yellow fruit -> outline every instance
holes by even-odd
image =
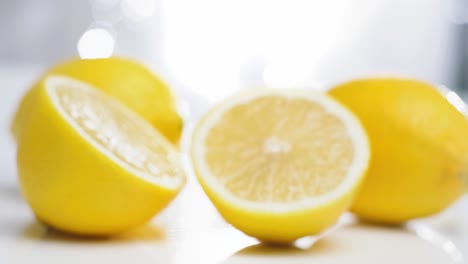
[[[366,180],[351,210],[361,217],[371,221],[394,224],[415,218],[427,216],[441,211],[463,194],[468,173],[468,121],[434,86],[415,80],[405,79],[378,78],[353,81],[334,87],[329,94],[351,109],[360,118],[368,133],[372,148],[372,159]]]
[[[107,235],[117,233],[144,223],[165,207],[177,194],[185,182],[185,177],[179,164],[178,153],[168,141],[148,123],[138,115],[119,102],[87,84],[65,77],[52,76],[41,81],[28,100],[32,111],[24,118],[21,138],[18,142],[17,160],[19,177],[22,191],[27,201],[40,220],[57,229],[73,233],[87,235]]]
[[[275,243],[288,243],[303,236],[317,233],[334,224],[338,218],[349,206],[367,168],[369,156],[369,147],[365,132],[353,114],[328,96],[303,90],[255,89],[235,96],[221,103],[207,114],[196,126],[191,147],[191,156],[197,177],[203,188],[222,216],[234,226],[250,236],[256,237],[263,241]]]
[[[49,70],[42,79],[54,74],[68,76],[88,83],[99,88],[107,94],[119,100],[146,119],[174,144],[177,145],[180,137],[183,125],[182,119],[178,113],[175,98],[168,86],[149,70],[142,65],[134,61],[127,59],[115,57],[101,59],[76,59],[65,62]],[[22,121],[28,112],[28,99],[34,92],[34,87],[25,96],[20,106],[13,122],[12,129],[14,136],[18,139],[22,129]]]

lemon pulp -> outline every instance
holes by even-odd
[[[346,131],[345,124],[335,116],[329,113],[318,103],[300,99],[289,99],[281,97],[270,96],[252,100],[247,103],[235,107],[224,113],[217,124],[213,126],[206,139],[206,151],[205,158],[213,175],[217,175],[219,180],[228,191],[237,197],[250,201],[275,203],[282,202],[293,202],[324,195],[335,189],[343,180],[354,157],[354,147]]]
[[[181,172],[179,167],[170,165],[178,162],[178,155],[176,151],[171,151],[171,147],[158,136],[159,132],[138,117],[132,112],[113,100],[109,100],[107,96],[91,87],[83,86],[78,89],[76,87],[64,84],[60,85],[53,84],[49,86],[49,92],[64,116],[81,134],[93,144],[128,169],[150,181],[169,186],[177,186],[181,180],[179,176]]]

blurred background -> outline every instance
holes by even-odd
[[[362,76],[377,75],[396,75],[414,77],[436,84],[442,84],[463,94],[467,84],[468,32],[465,24],[468,20],[468,0],[330,0],[326,1],[292,0],[101,0],[76,1],[72,0],[0,0],[0,83],[2,91],[0,120],[2,127],[7,128],[18,100],[27,88],[50,66],[70,57],[96,58],[120,55],[138,59],[160,75],[182,97],[191,113],[239,89],[259,85],[278,87],[303,87],[322,90],[335,83]],[[16,176],[12,141],[0,146],[2,164],[0,180],[13,182]],[[10,138],[8,129],[1,129],[1,138]]]
[[[179,96],[186,114],[196,117],[213,103],[237,90],[262,85],[274,87],[303,87],[316,90],[325,90],[333,84],[364,76],[398,75],[416,78],[455,90],[467,101],[468,94],[468,0],[330,0],[324,1],[302,0],[62,0],[0,0],[0,193],[8,192],[20,198],[16,181],[15,145],[9,131],[10,123],[19,100],[26,90],[51,66],[69,58],[101,58],[117,55],[133,58],[142,62],[167,82]],[[456,236],[459,229],[441,223],[443,233]],[[190,206],[181,211],[189,215],[205,215]],[[465,202],[459,211],[467,212]]]

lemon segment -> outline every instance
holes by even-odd
[[[466,191],[464,180],[468,174],[468,122],[465,116],[461,113],[432,85],[416,80],[392,78],[374,78],[357,80],[339,85],[330,90],[329,94],[352,110],[360,119],[367,131],[371,144],[373,156],[365,182],[352,207],[353,211],[361,217],[374,222],[396,224],[409,220],[435,214],[446,208]]]
[[[355,190],[361,181],[369,159],[369,148],[365,132],[358,121],[349,111],[327,96],[302,90],[258,89],[232,97],[221,103],[211,111],[198,123],[193,136],[191,155],[198,178],[205,191],[226,220],[245,233],[266,241],[281,243],[286,243],[303,236],[316,233],[333,224],[350,203]]]
[[[85,235],[108,235],[118,233],[146,222],[165,207],[174,198],[185,183],[185,177],[179,161],[178,153],[171,144],[145,120],[122,104],[95,88],[67,77],[52,76],[45,79],[29,99],[31,110],[23,122],[22,135],[18,145],[18,173],[23,194],[38,218],[54,228],[68,232]]]

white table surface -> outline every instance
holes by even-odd
[[[27,263],[164,263],[344,263],[435,263],[468,263],[468,197],[463,198],[447,211],[431,219],[415,222],[408,228],[392,228],[365,225],[357,222],[349,215],[345,215],[339,225],[321,238],[309,237],[301,239],[291,248],[268,248],[225,223],[207,199],[193,177],[189,174],[189,181],[186,187],[176,200],[160,215],[156,217],[148,225],[108,240],[86,240],[67,236],[49,230],[35,221],[32,213],[22,198],[16,180],[15,155],[15,147],[9,132],[9,125],[11,117],[21,95],[34,81],[43,69],[39,66],[30,66],[26,67],[6,65],[0,67],[0,251],[0,264]],[[199,106],[204,103],[189,101],[194,99],[189,95],[187,99],[192,106]]]

